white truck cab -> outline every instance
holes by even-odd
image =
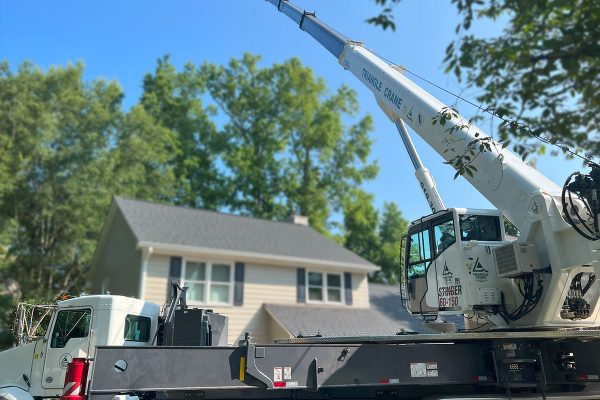
[[[108,295],[91,295],[74,298],[59,302],[51,318],[48,330],[43,338],[0,352],[0,399],[19,400],[31,399],[35,397],[58,397],[62,396],[67,365],[74,358],[82,358],[93,359],[96,346],[108,345],[119,346],[151,346],[157,330],[160,307],[156,304],[128,297]]]

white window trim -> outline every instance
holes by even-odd
[[[190,281],[193,282],[205,283],[204,301],[200,301],[188,300],[187,303],[191,305],[213,306],[226,307],[233,307],[234,298],[233,300],[234,292],[234,275],[235,271],[232,262],[226,261],[190,258],[183,258],[182,265],[181,278],[182,286],[185,286],[186,278],[185,280],[187,264],[188,262],[203,263],[206,265],[206,273],[204,281]],[[230,270],[230,279],[228,283],[222,282],[214,282],[217,284],[229,284],[229,302],[215,302],[208,301],[210,293],[210,288],[212,284],[212,269],[214,264],[228,265]]]
[[[305,283],[306,299],[307,303],[326,304],[345,305],[345,294],[344,279],[343,273],[311,270],[306,270],[305,277]],[[323,285],[319,287],[321,287],[323,291],[323,300],[311,300],[309,297],[309,289],[311,286],[309,282],[309,273],[320,273],[323,277]],[[328,298],[328,290],[329,288],[327,280],[327,275],[335,275],[340,277],[340,301],[330,301]],[[338,287],[331,287],[334,288]]]

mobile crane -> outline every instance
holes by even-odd
[[[62,400],[107,399],[128,394],[145,399],[230,399],[255,398],[324,399],[345,398],[381,399],[418,398],[455,399],[475,396],[479,399],[600,399],[600,337],[599,292],[595,280],[599,270],[598,190],[600,186],[600,167],[593,165],[590,174],[573,174],[562,189],[510,152],[491,142],[490,150],[481,152],[470,161],[476,172],[466,177],[498,210],[446,209],[426,169],[412,156],[417,176],[433,213],[410,224],[405,247],[405,286],[407,308],[428,320],[444,314],[483,314],[487,329],[445,334],[402,334],[380,337],[325,337],[282,339],[273,344],[256,344],[249,334],[236,346],[219,346],[216,337],[225,323],[209,312],[188,310],[180,290],[163,318],[158,315],[156,306],[147,306],[145,315],[140,314],[145,302],[123,298],[112,304],[111,296],[92,296],[60,303],[45,338],[0,354],[0,398],[24,400],[61,395],[57,387],[47,391],[48,375],[43,368],[54,347],[73,348],[58,358],[61,367],[68,365]],[[268,0],[332,53],[340,63],[373,92],[379,105],[398,128],[410,152],[410,140],[404,122],[447,160],[465,153],[473,142],[488,137],[461,117],[450,115],[445,127],[433,122],[447,110],[444,105],[404,76],[401,67],[388,64],[361,45],[334,31],[311,14],[284,0]],[[93,329],[88,326],[86,340],[60,331],[61,311],[87,309]],[[517,225],[521,233],[517,240],[508,240],[503,223],[505,217]],[[191,346],[174,338],[191,334],[204,338]],[[112,315],[111,324],[103,327],[101,314]],[[188,320],[185,313],[200,313],[200,320]],[[141,341],[134,347],[126,339],[130,334]]]
[[[600,297],[596,277],[600,273],[597,216],[600,211],[596,193],[600,188],[600,166],[593,164],[590,175],[574,175],[578,178],[561,188],[484,133],[406,77],[401,66],[391,65],[357,42],[350,40],[317,20],[313,14],[304,11],[283,0],[268,0],[320,43],[351,73],[373,93],[377,102],[402,133],[405,122],[447,161],[469,153],[474,143],[492,143],[487,151],[478,150],[470,157],[473,175],[465,174],[464,178],[495,206],[498,210],[440,209],[432,206],[434,214],[420,219],[409,227],[405,277],[408,308],[413,313],[428,316],[447,313],[485,313],[491,327],[518,328],[598,327],[600,323]],[[515,224],[521,233],[516,241],[508,241],[504,231],[503,216]],[[448,119],[444,125],[440,118]]]

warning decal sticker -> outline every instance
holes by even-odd
[[[425,362],[421,363],[410,363],[410,367],[411,377],[415,378],[419,378],[423,377],[424,378],[428,377],[430,378],[434,378],[438,377],[438,366],[437,362]]]
[[[411,377],[417,378],[420,377],[427,377],[427,374],[426,363],[410,363]]]

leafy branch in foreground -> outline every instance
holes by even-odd
[[[491,152],[493,146],[497,151],[496,144],[493,138],[476,131],[474,134],[474,139],[470,140],[464,150],[444,163],[453,166],[456,171],[454,178],[455,179],[463,175],[473,176],[477,169],[472,163],[482,152]],[[452,107],[444,107],[437,115],[433,117],[432,125],[446,126],[447,123],[453,120],[460,122],[453,124],[446,130],[449,134],[455,136],[460,132],[467,132],[473,128],[474,121],[480,119],[482,116],[477,116],[468,120],[464,120],[459,114],[456,108]],[[456,150],[453,148],[448,148],[444,153]],[[457,138],[457,140],[466,140],[467,136],[461,138]],[[501,146],[504,148],[508,145],[508,141]]]
[[[465,150],[443,163],[451,165],[456,169],[455,179],[465,174],[472,177],[477,168],[473,165],[473,161],[482,153],[492,151],[492,146],[499,154],[498,145],[503,149],[510,145],[510,140],[496,142],[493,138],[475,130],[474,137],[466,146]],[[518,135],[533,138],[541,142],[555,147],[571,158],[576,157],[581,159],[587,164],[597,164],[587,155],[583,155],[561,142],[555,137],[548,138],[535,132],[525,124],[507,117],[502,110],[492,107],[487,107],[482,111],[500,120],[499,129],[508,129],[512,131],[518,131]],[[465,132],[465,137],[455,139],[458,141],[467,139],[467,134],[474,126],[474,122],[482,120],[482,116],[478,115],[470,119],[466,120],[460,116],[457,109],[453,107],[445,107],[432,118],[432,125],[444,126],[451,121],[459,121],[446,129],[449,134],[455,136],[460,132]],[[520,155],[523,161],[534,151],[541,153],[546,148],[537,144],[518,143],[513,146],[513,150]],[[455,150],[455,148],[448,148],[444,153]]]
[[[376,26],[380,26],[383,30],[387,30],[389,27],[391,31],[396,31],[396,25],[393,19],[394,19],[392,11],[394,11],[392,6],[398,4],[401,0],[375,0],[375,3],[379,6],[384,7],[382,11],[377,15],[373,17],[368,18],[365,22]],[[387,6],[388,1],[393,5],[391,6]]]
[[[509,136],[520,141],[528,141],[532,132],[573,148],[584,149],[592,154],[600,154],[600,143],[598,139],[600,119],[599,87],[596,82],[600,72],[600,31],[597,27],[600,20],[600,9],[596,0],[555,0],[520,2],[506,0],[492,1],[452,0],[462,18],[457,27],[457,37],[447,48],[445,62],[447,72],[453,71],[457,77],[483,90],[476,100],[485,104],[495,104],[502,113],[515,115],[519,122],[511,121],[500,128],[500,138],[505,139]],[[480,38],[470,32],[476,20],[497,21],[502,19],[506,20],[502,34],[492,37]],[[537,141],[529,141],[522,150],[529,152],[541,150],[544,145]]]

